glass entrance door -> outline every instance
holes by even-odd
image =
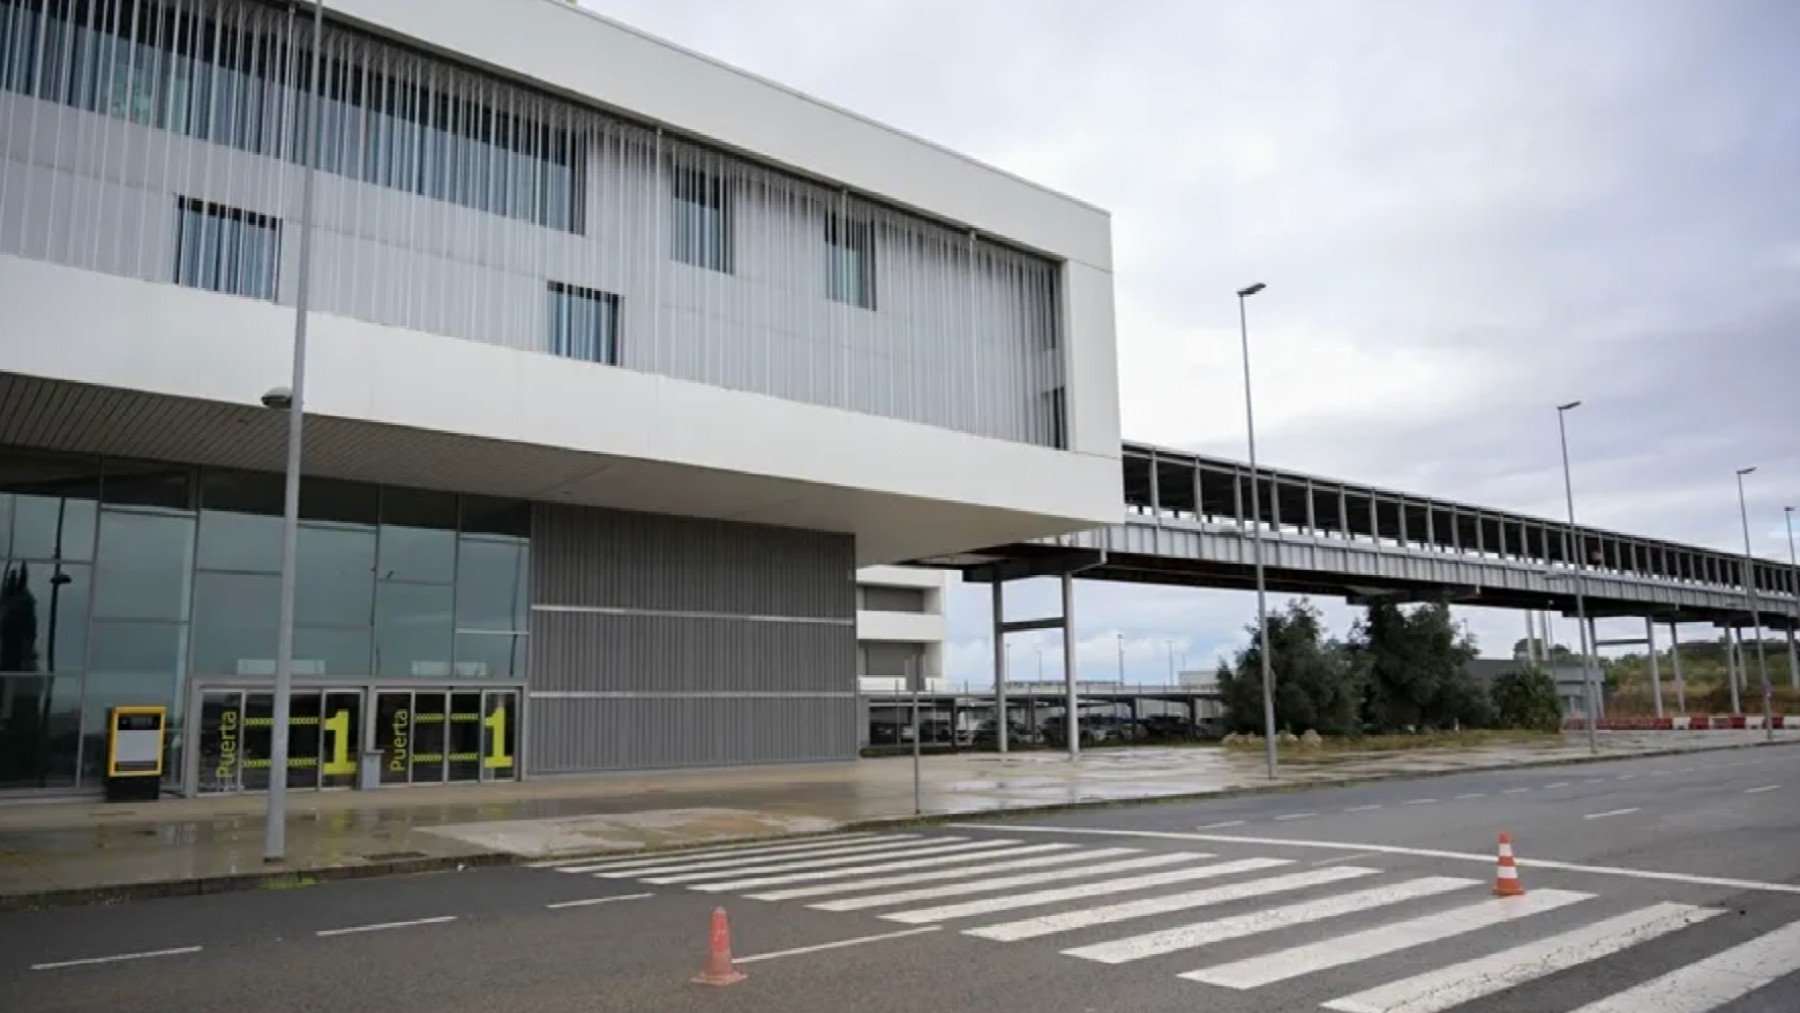
[[[308,689],[295,692],[291,700],[288,785],[292,788],[339,788],[356,786],[361,746],[381,753],[380,784],[423,784],[517,779],[519,690],[376,689]],[[196,790],[207,794],[268,789],[274,701],[270,692],[235,688],[209,688],[200,693]]]

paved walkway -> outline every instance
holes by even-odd
[[[263,797],[242,796],[111,804],[89,800],[0,804],[0,906],[77,891],[164,889],[182,893],[267,877],[271,872],[357,874],[704,843],[728,839],[822,832],[864,821],[910,817],[914,810],[912,759],[899,757],[842,763],[531,780],[524,783],[291,794],[287,864],[271,867],[261,861]],[[965,813],[1255,790],[1267,787],[1260,752],[1207,747],[1136,747],[1089,751],[1075,765],[1050,752],[925,756],[921,765],[921,806],[927,814]],[[1581,759],[1589,755],[1583,737],[1572,734],[1552,742],[1399,752],[1298,756],[1284,767],[1283,786]],[[1602,733],[1600,750],[1607,756],[1759,744],[1762,731]],[[1800,743],[1800,730],[1776,731],[1777,742]]]

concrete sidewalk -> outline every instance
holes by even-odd
[[[90,800],[0,804],[0,908],[170,893],[191,893],[267,884],[272,877],[371,875],[599,852],[677,847],[725,840],[823,832],[872,821],[913,817],[913,767],[908,756],[845,763],[666,772],[496,784],[291,794],[287,863],[274,867],[261,862],[263,797],[237,796],[112,805]],[[1572,734],[1544,743],[1296,757],[1273,785],[1263,774],[1261,752],[1207,747],[1134,747],[1090,751],[1073,765],[1060,753],[926,755],[921,765],[922,809],[928,815],[1035,809],[1275,789],[1587,759],[1585,739]],[[1602,757],[1761,744],[1761,731],[1603,733]],[[1800,743],[1800,730],[1776,731],[1776,742]]]

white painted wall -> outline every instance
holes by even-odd
[[[312,413],[387,427],[451,434],[594,455],[592,474],[580,483],[546,475],[543,487],[513,489],[518,495],[855,533],[860,561],[874,563],[926,556],[1116,520],[1119,512],[1117,460],[1048,449],[481,343],[313,314],[307,404]],[[247,407],[288,377],[293,313],[274,304],[0,255],[0,371]],[[482,476],[446,472],[434,485],[455,490]],[[193,433],[195,441],[229,440],[231,433]],[[663,466],[633,475],[625,466],[634,461]],[[371,431],[369,452],[380,452],[382,431]],[[934,513],[933,505],[978,509]]]

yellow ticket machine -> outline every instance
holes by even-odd
[[[166,729],[166,708],[159,706],[117,706],[109,709],[107,732],[108,743],[105,794],[108,801],[153,800],[158,798],[163,771],[164,744]]]

